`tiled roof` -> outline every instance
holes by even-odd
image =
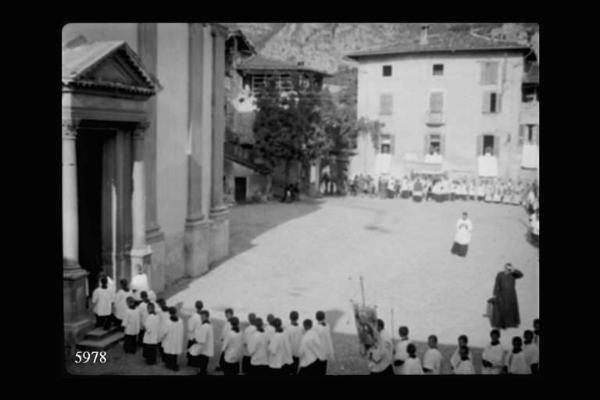
[[[241,63],[237,69],[242,71],[257,70],[266,70],[289,71],[302,71],[315,73],[324,76],[331,76],[329,73],[308,67],[304,66],[267,58],[258,54]]]
[[[523,80],[523,83],[532,83],[539,84],[539,65],[538,63],[534,63],[529,70],[525,76]]]
[[[63,46],[62,51],[62,81],[64,85],[77,83],[79,78],[112,54],[116,52],[122,52],[129,62],[133,69],[137,71],[145,82],[152,90],[161,88],[157,79],[145,70],[140,59],[134,51],[123,41],[110,41],[88,42],[83,39],[78,38],[77,40]]]
[[[419,37],[409,39],[401,43],[377,49],[347,54],[347,58],[358,59],[367,57],[400,54],[429,53],[445,53],[473,51],[507,50],[520,51],[528,51],[529,47],[525,45],[513,42],[492,40],[481,36],[476,36],[467,31],[463,32],[446,32],[438,34],[428,34],[428,44],[421,45]]]

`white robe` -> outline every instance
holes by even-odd
[[[243,350],[243,355],[246,356],[250,356],[249,347],[250,342],[252,337],[256,331],[256,327],[253,325],[249,325],[244,329],[243,334],[243,341],[244,345]]]
[[[482,374],[500,374],[504,365],[504,360],[506,351],[500,343],[496,345],[489,344],[484,350],[482,354],[482,359],[487,361],[491,363],[493,367],[482,367]]]
[[[275,332],[270,339],[268,346],[268,364],[270,368],[280,369],[285,363],[286,365],[285,358],[286,354],[285,343],[285,336],[283,332]]]
[[[123,320],[122,325],[125,329],[125,335],[138,335],[140,331],[141,326],[140,325],[140,320],[139,313],[137,309],[127,309],[125,316]]]
[[[224,353],[224,358],[225,362],[230,363],[237,363],[241,360],[242,356],[243,346],[243,334],[240,332],[236,332],[230,329],[223,341],[222,350]]]
[[[178,355],[182,353],[183,349],[184,329],[183,322],[180,317],[177,321],[173,321],[169,318],[165,324],[164,329],[162,345],[163,349],[166,354],[174,355]]]
[[[130,288],[134,295],[136,300],[140,300],[140,292],[144,291],[148,292],[149,290],[148,278],[146,274],[138,274],[133,277],[131,283]]]
[[[319,336],[314,329],[310,329],[306,332],[305,332],[302,338],[300,348],[300,359],[299,364],[301,368],[308,366],[313,363],[318,359],[323,360],[327,358],[323,352],[323,346],[320,341]]]
[[[451,357],[450,362],[451,366],[453,370],[456,370],[458,364],[460,363],[461,359],[459,353],[459,348],[457,348]],[[472,356],[470,349],[469,348],[468,356],[470,360]]]
[[[472,225],[470,219],[463,220],[465,219],[460,218],[456,224],[456,229],[455,242],[460,243],[458,244],[464,245],[469,244],[471,239]]]
[[[188,340],[193,340],[195,337],[195,332],[198,326],[200,326],[202,323],[200,315],[196,312],[194,312],[194,314],[190,316],[190,317],[187,322],[187,336]]]
[[[94,291],[92,295],[92,302],[94,305],[93,309],[95,314],[102,317],[112,315],[112,306],[114,299],[114,292],[108,288],[104,289],[101,287],[97,287]]]
[[[531,365],[534,364],[539,364],[539,350],[538,346],[534,343],[533,342],[530,344],[524,344],[523,347],[523,352],[525,356],[525,360],[530,371],[532,372],[531,369]]]
[[[267,336],[265,332],[256,331],[252,335],[249,340],[248,346],[248,350],[250,354],[251,358],[250,363],[255,366],[264,365],[269,365],[268,354],[268,349]]]
[[[155,314],[149,314],[145,321],[144,325],[145,331],[143,338],[143,343],[148,344],[156,344],[159,342],[160,326],[160,318]]]
[[[443,357],[440,351],[436,348],[429,348],[425,353],[423,359],[423,368],[426,368],[430,370],[429,374],[440,374]]]
[[[325,358],[321,359],[323,361],[327,360],[332,361],[334,360],[334,351],[330,329],[328,325],[323,325],[318,323],[314,328],[319,337],[322,347],[322,352]]]
[[[423,375],[424,373],[421,365],[421,361],[417,358],[413,358],[409,357],[405,362],[402,369],[402,374],[405,375]]]
[[[286,328],[286,332],[288,335],[291,347],[292,355],[294,357],[299,357],[300,344],[302,339],[303,332],[301,327],[297,325],[295,326],[291,325]]]
[[[507,354],[506,361],[506,365],[510,374],[531,374],[531,370],[526,361],[524,350],[516,354],[512,353]]]
[[[125,316],[126,312],[128,308],[127,301],[126,302],[127,297],[131,296],[131,291],[124,291],[123,289],[119,289],[116,294],[114,302],[115,306],[115,312],[114,310],[115,317],[122,321]]]
[[[408,358],[407,347],[411,342],[410,339],[405,339],[407,340],[402,340],[397,343],[396,346],[394,354],[394,360],[400,360],[405,362]],[[403,365],[399,367],[395,367],[395,373],[399,375],[403,374],[404,363]]]
[[[214,356],[214,333],[212,325],[209,323],[201,323],[195,330],[195,334],[194,338],[196,342],[189,350],[190,354],[195,355],[203,355],[209,357]]]
[[[469,359],[467,360],[459,360],[459,361],[456,368],[455,369],[455,374],[475,374],[475,370],[471,360]]]

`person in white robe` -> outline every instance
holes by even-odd
[[[124,349],[125,353],[131,354],[135,354],[137,347],[138,337],[140,330],[140,320],[139,313],[136,307],[134,298],[130,296],[126,300],[128,307],[126,312],[122,323],[123,325],[125,335],[124,340]]]
[[[275,376],[279,376],[284,375],[285,371],[283,367],[286,363],[288,354],[288,348],[286,336],[282,328],[282,324],[280,318],[274,318],[273,325],[275,330],[268,343],[268,362],[270,375]]]
[[[285,331],[288,337],[289,342],[291,347],[292,359],[292,363],[289,367],[288,374],[292,375],[296,375],[298,373],[300,344],[301,342],[303,332],[302,328],[298,323],[299,315],[297,311],[291,311],[290,314],[290,324],[286,327]]]
[[[325,317],[325,313],[322,311],[317,311],[316,316],[317,323],[314,328],[319,336],[321,343],[323,347],[323,352],[324,358],[320,359],[320,366],[322,375],[326,375],[327,371],[327,367],[328,361],[334,361],[334,349],[331,335],[331,331],[329,326],[326,322]]]
[[[393,361],[393,342],[391,336],[385,329],[385,325],[383,320],[379,319],[377,321],[377,329],[379,333],[379,337],[375,345],[370,348],[367,353],[368,365],[371,375],[380,376],[389,376],[394,374],[392,363]]]
[[[174,371],[179,371],[178,359],[179,355],[183,352],[184,340],[185,335],[183,322],[179,316],[176,307],[169,307],[169,319],[164,327],[164,331],[162,334],[162,342],[164,353],[164,359],[166,367]]]
[[[412,342],[409,338],[409,329],[405,326],[401,326],[398,331],[400,336],[400,341],[396,345],[394,353],[394,359],[395,375],[402,375],[403,373],[404,364],[408,357],[407,346]]]
[[[471,375],[476,373],[470,355],[470,349],[466,346],[461,346],[459,350],[459,359],[453,372],[457,375]]]
[[[509,374],[519,374],[517,375],[531,374],[531,370],[527,364],[525,354],[522,349],[522,340],[519,336],[515,336],[512,341],[513,348],[506,358],[505,367],[505,372]]]
[[[249,325],[244,329],[243,334],[243,343],[242,370],[242,374],[249,374],[251,367],[250,360],[251,362],[251,356],[249,352],[249,344],[253,335],[256,331],[256,325],[255,327],[256,317],[255,313],[248,313],[248,321]]]
[[[491,339],[491,343],[486,346],[482,354],[482,362],[483,366],[482,370],[482,374],[489,375],[497,375],[501,374],[504,366],[506,351],[500,342],[500,331],[497,329],[493,329],[490,334]]]
[[[437,346],[438,341],[437,336],[431,334],[428,338],[428,348],[423,357],[423,370],[425,374],[432,374],[437,375],[441,373],[441,369],[443,357]]]
[[[249,375],[264,376],[268,375],[269,368],[268,359],[268,345],[267,336],[263,325],[263,321],[260,317],[255,319],[256,330],[250,338],[248,345],[248,351],[251,357]]]
[[[212,325],[210,321],[210,315],[208,310],[202,310],[200,314],[202,322],[195,330],[195,342],[188,351],[191,354],[198,357],[199,361],[199,370],[198,375],[206,375],[209,361],[214,355],[214,333]]]
[[[157,349],[159,341],[160,329],[160,320],[155,311],[155,307],[154,303],[149,303],[147,307],[148,315],[144,323],[145,332],[143,339],[143,355],[148,365],[153,365],[156,363],[157,355]]]
[[[142,291],[140,294],[141,302],[139,303],[137,308],[139,313],[141,330],[140,329],[140,334],[138,339],[141,346],[143,342],[143,337],[145,329],[145,321],[148,315],[148,311],[147,308],[149,304],[154,304],[156,310],[156,303],[151,302],[146,291]]]
[[[451,249],[451,253],[457,255],[461,257],[465,257],[468,251],[468,247],[471,240],[473,225],[471,221],[468,217],[468,213],[463,211],[462,217],[457,221],[456,226],[456,231],[453,245]]]
[[[220,339],[221,343],[221,347],[222,347],[224,340],[228,333],[231,329],[231,325],[230,320],[234,315],[234,311],[232,308],[228,308],[224,311],[225,317],[225,322],[222,330]],[[224,367],[224,353],[223,349],[222,349],[218,365],[216,369],[218,371],[222,371]]]
[[[326,358],[323,352],[323,345],[322,345],[318,334],[313,328],[313,322],[309,319],[305,319],[303,322],[304,333],[301,342],[299,351],[300,355],[299,365],[300,367],[298,375],[309,376],[316,376],[321,375],[321,369],[318,361]]]
[[[159,337],[158,350],[161,360],[164,360],[164,355],[163,340],[162,335],[165,331],[166,325],[170,318],[169,309],[166,304],[166,302],[163,298],[159,298],[156,302],[157,308],[155,310],[159,318]]]
[[[416,347],[413,342],[407,345],[406,350],[408,354],[408,357],[404,363],[402,371],[404,375],[423,375],[424,373],[421,363],[420,359],[416,356]]]
[[[122,322],[124,318],[128,308],[127,301],[127,297],[131,297],[131,292],[129,289],[128,281],[125,278],[120,281],[121,288],[115,293],[114,306],[114,310],[113,314],[116,325],[122,330]]]
[[[224,338],[222,346],[223,358],[224,361],[223,366],[223,371],[225,375],[238,375],[240,371],[240,361],[242,360],[243,348],[244,345],[243,340],[243,334],[239,328],[239,319],[233,315],[229,320],[230,328]]]
[[[470,349],[469,351],[468,344],[468,338],[467,336],[463,334],[458,337],[458,345],[450,360],[450,365],[452,370],[455,371],[461,359],[460,352],[461,347],[466,347],[469,352],[467,355],[470,359],[471,358]]]
[[[108,282],[106,277],[101,278],[101,285],[93,291],[92,298],[93,311],[96,316],[96,327],[101,327],[106,330],[110,329],[112,310],[114,299],[114,292],[108,288]]]
[[[203,302],[199,300],[195,302],[195,313],[192,314],[187,321],[187,349],[188,349],[197,342],[195,340],[197,328],[202,324],[201,312],[203,311]],[[200,368],[200,360],[198,355],[193,355],[189,351],[187,352],[188,366],[196,368]]]
[[[526,330],[524,333],[524,338],[523,351],[527,365],[529,369],[532,374],[537,374],[539,367],[539,350],[537,345],[534,341],[534,332],[530,330]]]
[[[130,286],[135,299],[140,302],[141,298],[141,292],[143,291],[150,292],[150,287],[148,281],[148,276],[143,271],[143,266],[138,264],[137,270],[137,274],[132,278]]]

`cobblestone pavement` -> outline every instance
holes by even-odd
[[[486,301],[491,296],[495,275],[508,260],[525,275],[516,283],[523,326],[502,332],[502,344],[509,345],[511,337],[531,327],[533,318],[538,317],[538,251],[526,241],[527,216],[522,207],[472,202],[416,203],[409,200],[389,200],[348,197],[299,202],[291,204],[274,203],[239,206],[231,209],[231,256],[205,276],[177,285],[167,297],[169,305],[183,302],[183,309],[191,311],[196,300],[201,299],[211,313],[217,335],[221,330],[224,308],[231,307],[244,322],[251,311],[264,318],[268,312],[286,320],[291,309],[299,311],[301,319],[314,317],[315,310],[324,310],[332,327],[336,359],[327,369],[330,374],[367,374],[366,361],[360,358],[350,300],[360,301],[359,276],[364,277],[366,302],[377,306],[379,316],[384,319],[388,330],[404,325],[409,326],[411,338],[416,341],[419,357],[425,352],[427,335],[437,334],[445,362],[442,371],[449,372],[448,360],[455,348],[458,335],[467,334],[474,351],[474,364],[479,371],[481,349],[489,340],[489,321],[483,317]],[[175,374],[161,366],[145,366],[140,355],[124,355],[120,344],[108,351],[111,362],[106,365],[68,367],[69,371],[80,374]],[[467,257],[463,259],[450,254],[456,220],[463,210],[469,212],[474,225],[473,237]],[[210,362],[210,371],[215,368],[221,345],[216,341],[216,354]],[[192,374],[182,355],[180,375]]]
[[[517,283],[522,324],[521,328],[502,331],[502,342],[508,344],[512,335],[521,335],[523,330],[531,327],[532,321],[539,313],[538,290],[538,250],[526,241],[527,214],[521,206],[472,202],[418,203],[408,200],[345,197],[287,204],[275,203],[240,206],[231,209],[232,256],[208,274],[189,283],[188,287],[168,299],[170,303],[183,302],[185,308],[192,308],[195,300],[201,299],[216,318],[223,318],[223,309],[231,306],[244,321],[250,311],[263,317],[270,312],[286,320],[291,309],[299,311],[301,319],[314,316],[315,310],[325,310],[335,333],[354,335],[355,331],[350,300],[360,301],[359,277],[363,276],[367,302],[378,306],[379,315],[391,330],[392,316],[395,332],[400,325],[409,326],[413,340],[426,341],[428,334],[437,334],[440,343],[454,345],[459,334],[468,334],[471,346],[484,346],[489,340],[489,320],[483,317],[487,300],[491,295],[496,274],[508,260],[525,274]],[[469,212],[474,228],[472,241],[466,259],[450,254],[455,224],[463,210]]]

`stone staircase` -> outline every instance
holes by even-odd
[[[76,348],[79,350],[98,351],[105,350],[113,346],[124,338],[125,334],[116,327],[110,328],[108,331],[100,327],[92,330],[86,333],[84,339],[76,343]]]

